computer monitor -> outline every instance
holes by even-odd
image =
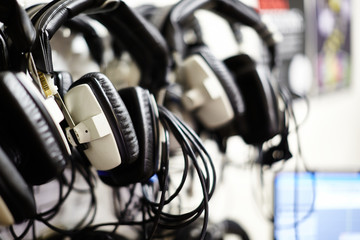
[[[274,181],[274,240],[281,240],[356,240],[360,240],[360,174],[354,173],[294,173],[286,172],[277,174]]]

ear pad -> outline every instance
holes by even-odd
[[[244,141],[250,144],[260,144],[268,140],[280,132],[281,121],[277,97],[268,76],[270,74],[269,69],[263,69],[265,72],[259,72],[255,62],[247,55],[241,54],[225,60],[225,63],[234,76],[238,87],[243,95],[246,107],[245,119],[246,123],[242,120],[237,122],[238,126],[246,124],[247,128],[241,130],[240,135],[243,137]]]
[[[18,171],[5,153],[1,147],[0,150],[0,225],[11,225],[15,223],[18,223],[26,219],[33,218],[36,214],[36,209],[35,200],[33,195],[30,189]],[[2,199],[6,206],[1,205]]]
[[[63,71],[59,72],[55,72],[54,75],[54,84],[57,86],[59,95],[63,98],[69,89],[73,82],[73,80],[71,74],[68,72]]]
[[[73,84],[70,89],[72,89],[78,86],[85,84],[90,87],[102,109],[111,128],[113,134],[123,162],[133,162],[138,158],[139,148],[137,137],[134,129],[133,124],[125,105],[109,79],[104,74],[98,73],[90,73],[85,75]],[[69,104],[65,96],[65,102],[68,107]],[[86,108],[86,105],[82,105],[78,108]],[[74,105],[78,103],[70,103]],[[83,104],[87,104],[85,101]],[[70,112],[72,116],[74,114]]]
[[[242,116],[245,110],[243,98],[236,85],[233,77],[224,64],[213,55],[210,50],[206,45],[196,46],[191,48],[189,54],[197,54],[201,56],[207,63],[211,68],[220,82],[229,99],[229,100],[234,111],[235,116]]]
[[[133,183],[146,181],[156,172],[157,166],[154,155],[156,150],[155,147],[156,143],[154,132],[155,127],[154,126],[156,117],[153,109],[151,105],[150,95],[148,91],[138,87],[133,87],[131,88],[121,89],[119,93],[125,104],[128,110],[135,127],[135,129],[139,143],[140,149],[138,158],[134,163],[128,164],[123,164],[116,168],[108,172],[99,172],[100,178],[107,184],[115,186],[124,186]]]
[[[15,164],[18,169],[27,182],[32,185],[39,185],[47,182],[59,174],[64,169],[69,155],[64,140],[61,136],[59,130],[55,124],[44,104],[36,93],[37,90],[27,78],[23,73],[15,74],[11,72],[2,72],[0,75],[0,112],[1,116],[0,123],[1,141],[6,141],[6,144],[13,147],[19,155],[18,160]]]

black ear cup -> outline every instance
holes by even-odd
[[[219,60],[212,54],[210,49],[205,45],[199,45],[201,46],[192,47],[190,51],[191,54],[199,54],[209,65],[214,72],[221,84],[227,94],[233,108],[235,115],[242,115],[244,111],[244,102],[242,96],[237,87],[233,78],[233,77],[224,64]]]
[[[36,207],[34,197],[29,187],[26,183],[5,152],[0,147],[0,225],[10,225],[15,223],[19,223],[27,219],[30,219],[34,217],[36,213]],[[5,203],[5,207],[1,202]],[[6,214],[10,213],[10,215]]]
[[[56,72],[53,74],[54,78],[54,84],[57,86],[59,95],[63,98],[68,91],[71,86],[73,82],[73,79],[70,73],[68,72],[62,71],[60,72]]]
[[[156,116],[154,110],[151,105],[150,95],[148,91],[138,87],[120,89],[119,93],[125,104],[128,110],[135,127],[135,129],[139,143],[139,157],[134,163],[128,164],[123,164],[107,173],[100,173],[100,178],[109,185],[120,186],[124,186],[133,183],[146,181],[156,172],[158,165],[156,162],[155,156],[157,149],[155,146],[156,141],[155,137],[156,125]]]
[[[60,134],[59,130],[42,102],[40,97],[36,93],[37,89],[33,89],[24,86],[31,84],[25,75],[21,73],[16,74],[11,72],[2,72],[0,75],[0,99],[1,129],[2,141],[6,141],[7,145],[12,146],[19,155],[15,164],[18,169],[27,182],[32,185],[39,185],[47,182],[62,172],[66,164],[69,154],[64,141]]]
[[[129,163],[134,161],[138,158],[139,150],[138,142],[131,118],[130,117],[125,105],[109,79],[104,74],[98,73],[90,73],[85,75],[73,84],[70,89],[85,84],[90,87],[103,111],[114,135],[122,160]],[[85,108],[88,106],[84,105],[80,108]]]
[[[279,109],[277,96],[275,90],[272,85],[269,78],[269,69],[264,69],[264,72],[260,73],[257,69],[256,63],[246,54],[242,54],[231,57],[225,60],[225,64],[234,76],[238,88],[241,92],[243,96],[246,108],[245,117],[245,123],[242,119],[235,124],[240,125],[245,125],[248,127],[242,129],[240,133],[244,140],[246,142],[250,144],[260,144],[270,139],[280,132],[283,119]]]

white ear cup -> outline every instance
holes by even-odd
[[[88,143],[88,148],[83,151],[91,163],[97,170],[101,170],[103,171],[113,169],[121,164],[121,157],[113,134],[111,128],[97,99],[90,87],[86,84],[81,84],[70,89],[63,99],[75,124],[74,131],[77,139],[79,143]],[[72,145],[76,145],[72,138],[69,127],[67,130],[67,135],[69,140]]]
[[[182,82],[185,87],[185,91],[182,100],[185,107],[188,111],[196,111],[197,116],[204,126],[210,129],[215,129],[230,122],[234,117],[234,113],[230,102],[221,84],[209,66],[202,57],[195,55],[187,58],[181,65],[177,73],[177,79]]]
[[[10,211],[1,197],[0,195],[0,225],[3,226],[9,226],[15,223],[15,221]]]

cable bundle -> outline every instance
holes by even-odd
[[[159,202],[155,202],[156,197],[150,198],[145,185],[143,188],[144,195],[146,198],[146,203],[149,210],[149,215],[155,219],[152,233],[154,233],[157,225],[162,229],[168,229],[172,230],[183,227],[193,222],[204,213],[203,227],[201,233],[201,239],[204,238],[209,216],[209,210],[208,203],[214,192],[216,180],[216,176],[214,166],[211,158],[198,137],[191,129],[164,107],[159,106],[160,119],[166,130],[172,133],[181,147],[183,155],[184,163],[181,180],[173,193],[166,197],[166,192],[163,190],[160,197]],[[202,200],[193,210],[178,214],[171,213],[164,211],[164,206],[171,204],[176,197],[184,190],[184,185],[186,181],[192,181],[196,176],[201,184]],[[169,182],[171,177],[169,174],[169,161],[164,159],[163,173],[160,185],[165,189],[169,188]],[[195,171],[195,176],[188,176],[193,171]]]

